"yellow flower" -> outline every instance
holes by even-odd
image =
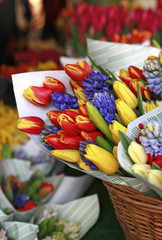
[[[116,95],[118,98],[119,99],[123,100],[131,109],[135,109],[136,108],[138,104],[138,100],[137,98],[132,92],[126,85],[127,84],[118,81],[114,81],[113,86],[114,91]]]
[[[147,163],[147,155],[144,149],[141,145],[134,141],[132,141],[129,146],[128,149],[128,153],[134,163],[143,163],[143,164]]]
[[[119,147],[115,146],[113,148],[113,154],[116,159],[118,159],[117,156],[117,148]]]
[[[145,177],[146,177],[148,181],[157,186],[161,188],[162,188],[162,171],[157,169],[149,169],[151,170],[147,170],[145,173]]]
[[[86,151],[85,158],[86,158],[96,165],[101,171],[106,173],[109,174],[113,174],[117,172],[119,167],[119,164],[115,157],[110,153],[104,149],[100,147],[93,144],[88,144],[85,150]]]
[[[112,134],[112,137],[115,141],[117,144],[120,140],[119,135],[119,131],[118,133],[119,130],[123,132],[124,133],[126,133],[127,129],[127,128],[123,126],[123,125],[118,122],[114,120],[113,119],[112,124],[109,124],[109,128]]]
[[[151,169],[151,166],[149,164],[135,163],[137,164],[133,164],[133,166],[131,168],[132,172],[136,174],[141,174],[139,175],[145,176],[145,172],[150,169]]]
[[[85,164],[85,163],[81,158],[80,156],[80,158],[77,162],[80,168],[86,171],[92,171],[89,166]]]
[[[53,150],[52,149],[51,154],[57,158],[59,158],[66,161],[71,162],[78,162],[80,159],[80,151],[78,150],[68,149],[64,149],[66,150]]]
[[[121,99],[117,99],[115,102],[115,103],[117,110],[118,113],[121,120],[124,124],[126,126],[131,122],[137,118],[137,116],[133,110],[122,100]]]

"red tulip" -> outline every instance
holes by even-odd
[[[59,93],[62,93],[66,91],[64,84],[60,81],[52,77],[46,77],[47,81],[44,81],[43,84],[44,88],[51,90],[53,92],[55,91]]]
[[[75,122],[75,117],[79,115],[79,112],[77,110],[73,109],[67,109],[63,111],[65,112],[64,113],[71,117]]]
[[[121,80],[122,80],[128,87],[132,79],[129,74],[128,71],[124,70],[125,69],[120,69],[120,74],[119,72]]]
[[[32,116],[30,117],[23,117],[18,120],[17,128],[22,131],[26,132],[27,133],[34,134],[38,134],[44,129],[45,125],[44,121],[41,118]]]
[[[46,183],[45,185],[40,188],[38,193],[41,198],[47,197],[52,191],[53,193],[54,188],[52,184],[50,184]]]
[[[85,115],[88,116],[88,113],[86,108],[86,104],[84,104],[79,107],[79,112],[81,115]]]
[[[50,103],[51,99],[50,95],[52,94],[52,91],[43,87],[32,86],[28,87],[28,88],[24,90],[24,92],[23,96],[29,101],[38,106],[46,106]]]
[[[73,79],[77,81],[81,81],[86,79],[87,74],[85,70],[77,64],[66,64],[64,69],[67,74],[68,75]]]
[[[80,141],[82,141],[82,139],[80,135],[76,136],[64,136],[60,138],[61,143],[66,144],[64,145],[68,147],[66,148],[75,149],[79,149]]]
[[[31,200],[29,201],[24,205],[23,210],[23,211],[27,211],[32,209],[38,206]]]
[[[81,131],[81,136],[84,141],[88,141],[88,140],[96,142],[96,137],[99,136],[103,137],[103,134],[102,133],[98,131],[90,132]]]
[[[146,86],[144,86],[144,89],[143,94],[145,99],[150,100],[151,98],[151,93],[148,87]]]
[[[82,82],[79,82],[72,79],[70,79],[70,85],[73,91],[74,91],[75,88],[76,90],[79,89],[80,89],[81,91],[85,89],[81,86]]]
[[[86,60],[82,60],[84,61],[78,61],[77,64],[85,70],[87,75],[86,76],[88,79],[89,75],[89,74],[92,70],[91,66],[88,64]]]
[[[68,148],[61,142],[60,141],[60,136],[56,134],[51,134],[45,137],[45,142],[46,142],[50,145],[56,149],[61,149],[62,150]]]
[[[75,119],[76,121],[76,125],[78,128],[79,129],[83,131],[92,132],[94,132],[96,129],[96,127],[89,118],[88,116],[78,115],[78,117],[77,115]]]
[[[128,70],[129,74],[132,79],[138,79],[139,78],[144,80],[145,78],[143,74],[142,75],[143,71],[142,70],[134,66],[129,66]]]
[[[80,132],[80,130],[76,127],[75,122],[71,117],[66,114],[62,113],[58,116],[58,121],[61,127],[67,134],[71,136],[75,136],[79,134]]]
[[[47,116],[52,124],[57,127],[61,127],[60,126],[58,122],[57,118],[60,113],[60,112],[55,110],[51,110],[45,114],[47,115]]]

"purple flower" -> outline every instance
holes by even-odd
[[[55,93],[51,94],[51,103],[57,108],[63,111],[66,109],[76,109],[80,106],[78,106],[78,102],[76,97],[66,93],[62,93],[54,92]]]
[[[48,125],[47,127],[42,130],[39,136],[40,137],[40,141],[42,144],[43,145],[49,150],[52,151],[50,150],[54,150],[54,148],[47,143],[44,141],[46,140],[44,140],[47,135],[52,134],[57,134],[58,131],[62,129],[60,128],[52,125]]]
[[[95,170],[99,168],[89,160],[84,157],[84,154],[86,154],[85,149],[88,144],[92,144],[97,145],[95,142],[91,141],[80,141],[80,146],[79,150],[81,151],[80,154],[80,155],[82,159],[82,161],[84,161],[86,165],[88,165],[93,172]]]
[[[13,203],[17,210],[18,209],[22,209],[26,203],[30,200],[30,196],[28,194],[24,193],[21,194],[13,200]]]
[[[147,81],[148,85],[147,85],[151,92],[153,92],[157,95],[161,93],[162,91],[162,77],[156,77],[154,78],[148,78]]]
[[[108,93],[109,92],[105,92],[101,93],[95,94],[93,100],[91,102],[98,110],[102,116],[105,120],[107,124],[111,124],[112,122],[112,120],[114,120],[118,121],[116,116],[115,114],[116,112],[115,99],[113,95]]]
[[[89,79],[88,77],[84,82],[83,80],[82,86],[86,87],[85,88],[83,91],[83,92],[86,96],[87,99],[93,99],[95,93],[103,92],[105,91],[109,93],[110,93],[111,89],[110,88],[111,85],[106,81],[109,79],[109,76],[104,75],[100,72],[102,71],[94,72],[93,69],[90,73]]]

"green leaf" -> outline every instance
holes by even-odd
[[[154,162],[152,164],[152,169],[155,169],[162,170],[162,168],[159,166]]]
[[[108,83],[112,85],[113,85],[113,84],[112,80],[107,80]]]
[[[154,39],[152,39],[152,44],[157,48],[161,50],[162,48],[160,44]]]
[[[143,101],[141,91],[139,83],[138,85],[138,106],[140,114],[141,115],[145,114],[144,113],[143,105]]]
[[[11,180],[11,178],[8,182],[7,180],[6,189],[6,195],[9,201],[12,202],[14,198],[14,195],[10,184]]]
[[[2,160],[9,159],[11,158],[12,154],[12,152],[10,148],[9,142],[6,142],[6,143],[2,145]]]
[[[116,77],[110,70],[106,69],[106,70],[110,76],[111,76],[114,81],[118,81],[118,79]]]
[[[127,153],[128,149],[128,148],[130,144],[132,141],[133,140],[129,138],[126,134],[119,130],[119,134],[120,140],[123,146]]]
[[[117,113],[115,113],[115,114],[117,118],[117,119],[120,123],[121,124],[124,126],[125,126]]]
[[[137,79],[145,85],[147,85],[147,82],[144,80],[140,78]]]

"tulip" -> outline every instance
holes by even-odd
[[[142,96],[144,96],[144,84],[136,79],[132,79],[132,80],[129,85],[130,90],[131,90],[137,98],[138,94],[138,83],[140,86]]]
[[[44,129],[45,125],[44,121],[41,118],[32,116],[30,117],[23,117],[18,120],[17,128],[22,131],[27,133],[34,134],[38,134]]]
[[[76,63],[86,71],[86,76],[88,79],[89,75],[89,74],[92,70],[91,66],[88,64],[86,60],[82,60],[84,61],[79,61]]]
[[[149,169],[151,170],[147,170],[145,173],[145,176],[148,181],[157,186],[161,188],[162,188],[162,172],[161,170],[153,169]]]
[[[86,104],[82,104],[84,105],[80,105],[79,108],[79,112],[81,115],[85,115],[88,116],[87,107],[86,109]]]
[[[76,115],[75,122],[76,120],[76,125],[78,128],[79,129],[83,131],[92,132],[94,132],[96,129],[96,127],[89,118],[88,116],[78,115],[77,117]]]
[[[51,154],[57,158],[59,158],[65,161],[72,162],[78,162],[80,159],[80,151],[78,150],[67,149],[63,150],[53,150],[52,149]]]
[[[155,106],[154,102],[151,101],[150,104],[148,101],[146,104],[146,112],[148,112],[156,108],[156,104]]]
[[[82,84],[78,84],[83,82],[78,82],[72,79],[70,79],[70,85],[73,91],[74,91],[74,89],[82,91],[83,90],[85,89],[80,85]]]
[[[121,99],[117,99],[115,102],[118,113],[121,120],[124,124],[126,126],[131,122],[137,118],[137,116],[133,110],[122,100]]]
[[[123,125],[118,122],[114,120],[112,120],[112,124],[109,124],[109,128],[112,134],[112,137],[117,144],[120,140],[119,134],[118,130],[119,132],[119,130],[123,132],[124,133],[126,133],[127,129],[127,128],[123,126]]]
[[[143,147],[141,147],[143,146],[134,141],[132,141],[129,146],[128,149],[128,153],[134,163],[139,163],[146,164],[147,162],[147,155]]]
[[[66,148],[75,149],[79,149],[80,141],[82,141],[82,140],[81,136],[77,135],[79,136],[61,136],[60,138],[60,142],[64,144],[66,147]]]
[[[113,155],[104,149],[93,144],[88,144],[85,150],[86,154],[83,156],[86,158],[96,165],[99,169],[107,174],[113,174],[117,172],[119,167],[119,163],[118,162]]]
[[[71,136],[75,136],[79,134],[80,132],[80,130],[76,127],[75,122],[71,117],[66,114],[62,113],[58,116],[58,121],[61,127],[67,134]]]
[[[138,174],[144,176],[145,176],[145,172],[150,169],[151,169],[151,166],[149,164],[137,163],[135,164],[133,164],[132,168],[131,166],[131,171],[136,174]]]
[[[75,120],[75,118],[78,114],[79,116],[79,114],[78,110],[72,109],[66,109],[65,108],[64,113],[69,116],[74,120]]]
[[[67,146],[60,141],[60,137],[61,139],[60,135],[54,134],[49,134],[51,135],[47,135],[44,140],[46,141],[44,142],[46,142],[50,145],[56,149],[67,149]]]
[[[116,159],[118,159],[117,155],[117,151],[118,147],[116,146],[114,146],[113,149],[113,154]]]
[[[46,113],[46,114],[50,121],[54,126],[59,127],[60,126],[58,122],[57,118],[60,113],[59,111],[51,110],[50,111]]]
[[[44,81],[43,84],[44,88],[51,90],[53,92],[55,91],[59,93],[62,93],[66,91],[64,84],[60,81],[54,78],[50,77],[46,77],[47,81]]]
[[[77,64],[66,64],[64,69],[67,75],[68,75],[73,79],[77,81],[82,81],[86,79],[87,74],[85,70]]]
[[[52,91],[43,87],[31,86],[29,87],[28,88],[24,90],[24,92],[23,96],[28,100],[34,104],[38,106],[46,106],[50,103],[51,99],[50,95],[52,94]]]
[[[151,98],[151,93],[148,87],[146,86],[144,86],[144,89],[143,94],[145,99],[150,100]]]
[[[129,66],[128,70],[129,74],[132,79],[138,79],[139,78],[145,80],[145,78],[142,73],[144,72],[140,69],[134,66]]]
[[[86,171],[91,171],[91,168],[87,165],[86,164],[81,158],[81,156],[79,160],[77,163],[81,169],[85,170]]]
[[[97,131],[91,132],[81,131],[80,136],[81,134],[82,139],[85,141],[92,141],[96,142],[96,137],[99,136],[103,137],[103,134],[101,132]]]
[[[132,79],[129,74],[128,71],[124,70],[125,69],[120,69],[119,76],[120,74],[120,79],[128,86],[129,86],[129,82],[130,83]]]
[[[44,198],[48,196],[52,191],[53,193],[54,188],[52,184],[46,184],[48,183],[45,184],[40,188],[38,193],[39,197]]]
[[[74,89],[74,92],[78,100],[78,105],[80,106],[84,104],[89,100],[86,98],[84,93],[78,89]],[[82,101],[79,101],[80,100]]]
[[[127,86],[123,83],[118,81],[114,81],[113,86],[114,91],[116,95],[119,99],[121,99],[126,103],[127,103],[130,108],[134,109],[136,108],[138,104],[138,100],[137,98]]]

